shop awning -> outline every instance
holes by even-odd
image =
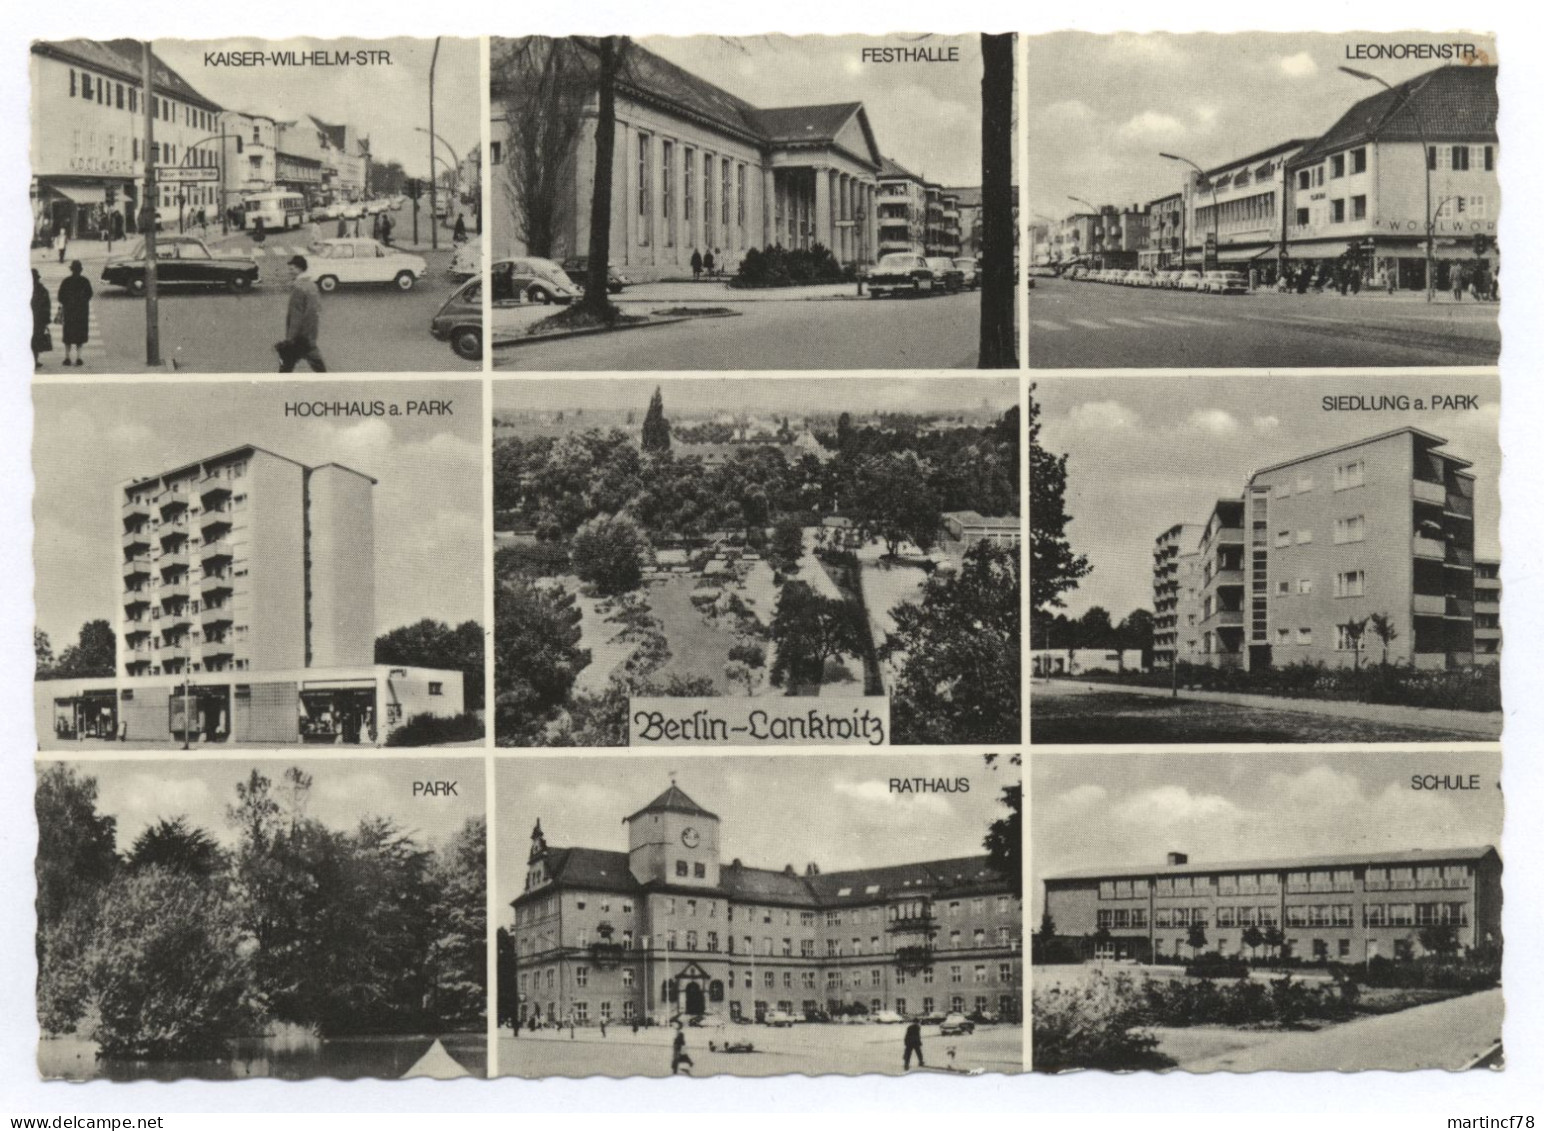
[[[67,184],[53,183],[48,186],[54,191],[77,204],[86,205],[106,203],[106,193],[105,186],[84,184]]]

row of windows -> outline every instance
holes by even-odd
[[[137,114],[140,109],[140,94],[138,86],[108,79],[71,68],[69,72],[69,96]],[[180,118],[182,124],[198,129],[214,132],[218,130],[217,114],[188,105],[175,103],[159,96],[152,96],[152,118],[175,123]]]
[[[1335,597],[1356,597],[1363,596],[1365,592],[1366,574],[1364,570],[1337,571],[1335,583]],[[1277,580],[1274,594],[1279,597],[1290,596],[1295,592],[1299,595],[1311,595],[1314,590],[1313,580],[1309,578],[1298,578],[1295,584],[1289,579]]]
[[[574,1001],[570,1007],[569,1019],[576,1025],[588,1025],[590,1021],[589,1001]],[[597,1020],[607,1025],[615,1020],[612,1001],[599,1001]],[[621,1002],[620,1017],[623,1023],[630,1023],[637,1015],[636,1003],[631,1000]],[[998,1009],[1006,1016],[1015,1010],[1014,999],[1009,994],[998,997]],[[949,999],[951,1012],[963,1012],[967,1006],[964,995],[954,995]],[[792,1015],[796,1012],[792,999],[781,999],[775,1003],[776,1010]],[[804,999],[801,1005],[802,1014],[809,1016],[821,1008],[815,999]],[[978,1014],[988,1011],[990,998],[979,995],[974,997],[974,1009]],[[744,1016],[743,1002],[738,1001],[729,1002],[730,1016],[737,1021]],[[935,998],[923,997],[921,1015],[929,1015],[935,1012]],[[764,1015],[773,1006],[768,1001],[756,1000],[753,1005],[757,1015]],[[519,1008],[520,1021],[524,1022],[532,1013],[532,1003],[522,1001]],[[906,998],[895,998],[894,1008],[897,1013],[908,1017]],[[883,998],[871,998],[868,1005],[871,1014],[884,1010]],[[556,1001],[548,1001],[546,1015],[549,1020],[558,1018],[558,1009]],[[834,1013],[843,1003],[829,998],[825,1004],[827,1010]],[[719,990],[715,998],[710,990],[709,1001],[719,1002],[723,1000],[723,990],[721,984],[713,983]],[[540,1003],[535,1003],[539,1017]]]
[[[689,226],[694,223],[699,207],[693,191],[698,183],[696,171],[699,155],[701,166],[701,210],[703,242],[710,247],[715,244],[714,219],[716,210],[720,238],[727,236],[731,222],[731,207],[735,223],[743,239],[746,216],[747,166],[724,156],[718,160],[717,207],[715,211],[715,157],[691,147],[683,147],[681,187],[682,217]],[[655,178],[653,151],[655,137],[641,130],[637,135],[637,153],[635,179],[638,224],[637,243],[646,247],[653,237]],[[675,140],[660,138],[661,158],[659,169],[659,216],[663,221],[663,244],[674,247],[676,236],[674,218],[676,213]],[[689,231],[687,238],[695,242],[694,233]]]
[[[924,900],[905,901],[889,905],[887,909],[876,906],[843,910],[829,909],[825,911],[825,926],[838,928],[845,921],[851,925],[863,923],[877,924],[886,918],[893,922],[924,918],[936,913],[942,917],[957,918],[967,914],[975,916],[986,915],[990,906],[998,916],[1013,914],[1011,896],[999,895],[990,899],[986,897],[935,903]],[[741,921],[771,924],[780,919],[783,926],[793,926],[795,913],[800,927],[816,926],[817,912],[810,910],[749,906],[736,907],[732,905],[726,909],[726,921],[735,922],[737,911]],[[717,901],[669,896],[662,899],[661,910],[665,916],[675,916],[717,918]],[[556,896],[516,909],[516,924],[522,924],[557,912]],[[598,904],[601,914],[611,914],[613,902],[610,897],[602,897]],[[621,900],[621,914],[632,914],[632,900]],[[543,882],[539,869],[532,869],[530,882]],[[575,902],[576,910],[585,911],[589,902],[582,898]]]
[[[1471,866],[1463,864],[1412,866],[1369,866],[1364,869],[1364,889],[1369,890],[1394,890],[1424,888],[1467,887],[1473,874]],[[1281,891],[1281,876],[1276,873],[1231,874],[1159,877],[1152,882],[1152,892],[1158,896],[1227,894]],[[1287,892],[1348,892],[1356,890],[1356,868],[1335,868],[1291,871],[1284,874]],[[1099,883],[1099,899],[1145,898],[1149,892],[1149,882],[1145,877],[1126,880],[1106,880]]]
[[[1213,227],[1213,212],[1218,214],[1217,223],[1219,227],[1243,225],[1257,225],[1262,222],[1275,220],[1276,212],[1276,193],[1266,192],[1241,199],[1230,200],[1216,205],[1205,205],[1196,209],[1194,225],[1198,232],[1207,232]]]
[[[962,984],[968,980],[976,984],[995,984],[1012,985],[1017,983],[1013,963],[981,964],[972,965],[967,979],[966,966],[954,963],[947,967],[947,983]],[[853,988],[882,988],[885,983],[885,968],[845,971],[827,970],[824,983],[828,989],[839,989],[845,984]],[[519,975],[519,990],[522,995],[544,988],[550,991],[556,988],[557,968],[551,967],[544,971],[524,972]],[[761,972],[760,983],[764,989],[794,989],[795,970],[767,970]],[[935,968],[929,967],[912,976],[898,969],[890,971],[895,985],[906,985],[910,976],[924,984],[935,984]],[[576,964],[572,969],[574,986],[581,989],[590,987],[590,967]],[[814,991],[819,980],[816,970],[797,970],[800,987]],[[636,986],[636,973],[633,967],[623,967],[620,972],[622,989],[630,989]],[[754,971],[740,971],[743,989],[750,990],[756,988],[757,979]],[[729,988],[734,989],[735,972],[729,972]]]
[[[663,945],[668,952],[677,950],[719,952],[721,939],[718,931],[699,932],[693,929],[682,932],[672,929],[665,932]],[[1012,929],[1003,925],[990,934],[984,928],[976,928],[968,940],[960,930],[950,931],[948,938],[949,949],[965,949],[968,941],[971,948],[1008,947],[1013,945]],[[825,957],[886,953],[886,941],[876,934],[865,941],[859,937],[851,938],[845,951],[841,939],[825,939]],[[794,957],[795,939],[784,937],[779,941],[770,936],[763,936],[758,947],[754,936],[742,936],[739,954]],[[558,947],[559,937],[556,931],[546,931],[531,935],[521,936],[519,954],[541,953]],[[631,929],[620,931],[619,944],[626,951],[646,946],[647,935],[637,939]],[[812,938],[797,939],[799,958],[816,958],[816,940]],[[589,946],[592,940],[588,928],[579,928],[574,935],[574,945],[581,948]],[[729,954],[737,953],[735,936],[727,935],[723,940]],[[596,936],[608,940],[610,936]]]

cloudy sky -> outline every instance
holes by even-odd
[[[246,781],[254,767],[273,782],[276,794],[281,789],[284,771],[297,764],[313,778],[306,813],[334,830],[352,830],[364,817],[391,817],[423,846],[441,844],[469,818],[483,815],[485,773],[482,759],[367,759],[355,755],[344,758],[295,758],[269,761],[244,759],[86,762],[72,762],[80,776],[94,778],[98,784],[97,813],[115,817],[118,851],[127,851],[146,826],[184,816],[192,826],[201,827],[225,847],[233,847],[237,837],[226,819],[225,806],[237,803],[235,784]],[[456,781],[456,797],[412,796],[414,781]],[[49,763],[39,762],[40,773]]]
[[[375,162],[399,161],[413,176],[424,176],[428,167],[428,137],[416,127],[429,128],[429,72],[434,50],[434,39],[304,39],[272,40],[233,38],[195,41],[156,40],[154,51],[203,95],[226,108],[265,115],[283,121],[311,114],[330,124],[351,124],[370,140]],[[481,140],[480,48],[474,39],[443,38],[435,72],[435,131],[462,157]],[[389,51],[391,65],[332,67],[237,67],[204,65],[205,52],[264,51]],[[449,160],[441,145],[440,157]]]
[[[1018,385],[1014,379],[961,377],[936,379],[906,378],[738,378],[621,379],[560,379],[536,381],[525,379],[494,381],[494,412],[549,411],[595,405],[613,408],[635,405],[641,415],[656,385],[662,386],[666,411],[715,412],[720,411],[825,413],[854,412],[954,412],[985,407],[998,414],[1018,402]]]
[[[638,41],[657,54],[761,108],[863,101],[880,151],[914,173],[947,186],[980,185],[980,83],[982,72],[979,36],[902,35],[866,36],[641,37]],[[905,46],[958,47],[959,63],[862,63],[862,47]]]
[[[498,841],[498,888],[503,909],[522,891],[531,830],[539,817],[550,846],[627,851],[627,831],[621,822],[667,789],[674,771],[677,785],[702,807],[720,816],[720,860],[741,859],[747,866],[780,869],[791,863],[800,875],[808,862],[818,863],[824,872],[982,854],[988,824],[1008,811],[997,801],[1002,787],[1019,781],[1019,767],[1001,765],[991,771],[979,755],[927,756],[855,755],[833,756],[631,756],[614,757],[502,758],[497,761],[494,799]],[[888,790],[890,777],[969,778],[970,793],[897,795]]]
[[[1500,754],[1403,753],[1036,755],[1031,768],[1031,868],[1034,895],[1033,922],[1039,923],[1042,878],[1085,868],[1163,864],[1167,851],[1187,852],[1192,863],[1403,849],[1500,845],[1503,812]],[[1412,790],[1411,774],[1478,774],[1481,788],[1473,792]]]
[[[1160,152],[1175,153],[1208,168],[1295,139],[1322,135],[1352,105],[1382,88],[1339,72],[1336,67],[1349,64],[1394,84],[1443,64],[1431,61],[1347,61],[1346,46],[1367,43],[1472,43],[1495,62],[1495,40],[1475,34],[1396,33],[1286,34],[1281,33],[1098,35],[1070,32],[1028,38],[1028,135],[1030,212],[1058,219],[1084,207],[1067,199],[1071,194],[1099,204],[1142,204],[1180,189],[1185,167],[1159,157]]]
[[[1204,523],[1218,497],[1239,497],[1251,472],[1272,464],[1409,425],[1447,438],[1446,451],[1473,462],[1476,479],[1476,553],[1484,557],[1499,554],[1499,381],[1488,377],[1217,377],[1174,375],[1136,378],[1040,378],[1034,396],[1041,406],[1041,444],[1051,452],[1068,454],[1068,536],[1077,551],[1087,555],[1094,571],[1065,596],[1067,615],[1076,617],[1095,604],[1107,608],[1117,622],[1134,608],[1151,608],[1151,552],[1155,537],[1176,522]],[[1320,398],[1327,394],[1409,394],[1412,399],[1433,392],[1479,394],[1479,411],[1324,412]]]
[[[376,624],[380,633],[427,616],[453,623],[483,619],[482,446],[479,382],[374,382],[245,383],[219,382],[39,387],[35,392],[34,501],[37,626],[48,633],[57,652],[76,640],[81,624],[96,617],[112,621],[121,586],[120,489],[123,480],[170,469],[250,442],[310,466],[336,461],[379,480],[374,493]],[[300,399],[403,401],[451,397],[455,416],[315,421],[284,416],[284,403]]]

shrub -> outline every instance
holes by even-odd
[[[728,283],[734,288],[762,288],[856,281],[855,268],[841,265],[830,250],[817,244],[807,249],[800,248],[788,249],[776,244],[764,250],[750,248],[743,256],[737,273]]]
[[[1126,1070],[1167,1066],[1170,1062],[1156,1052],[1158,1039],[1142,1026],[1142,996],[1129,974],[1122,972],[1112,976],[1097,973],[1081,985],[1038,990],[1033,993],[1032,1024],[1033,1070],[1052,1073],[1075,1069]]]
[[[495,564],[497,576],[521,575],[530,577],[553,576],[568,573],[571,567],[567,545],[554,541],[539,541],[534,543],[523,542],[504,546],[497,551]]]
[[[385,745],[389,747],[419,747],[481,740],[484,735],[484,723],[476,714],[466,713],[450,716],[439,716],[421,712],[412,716],[388,735]]]
[[[1208,978],[1239,978],[1248,976],[1249,968],[1248,963],[1238,958],[1228,958],[1214,952],[1201,955],[1184,969],[1187,977]]]
[[[570,545],[570,555],[575,571],[582,580],[593,583],[599,594],[609,596],[637,588],[642,579],[642,566],[648,551],[647,539],[638,524],[625,514],[597,516],[584,523],[575,534]]]

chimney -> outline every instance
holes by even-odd
[[[806,865],[805,874],[807,876],[814,876],[820,874],[819,865],[813,862],[811,862]]]
[[[784,874],[791,877],[796,875],[793,865],[790,863],[785,865]]]
[[[1167,854],[1167,864],[1170,866],[1176,866],[1188,864],[1188,856],[1186,853],[1172,851]]]

